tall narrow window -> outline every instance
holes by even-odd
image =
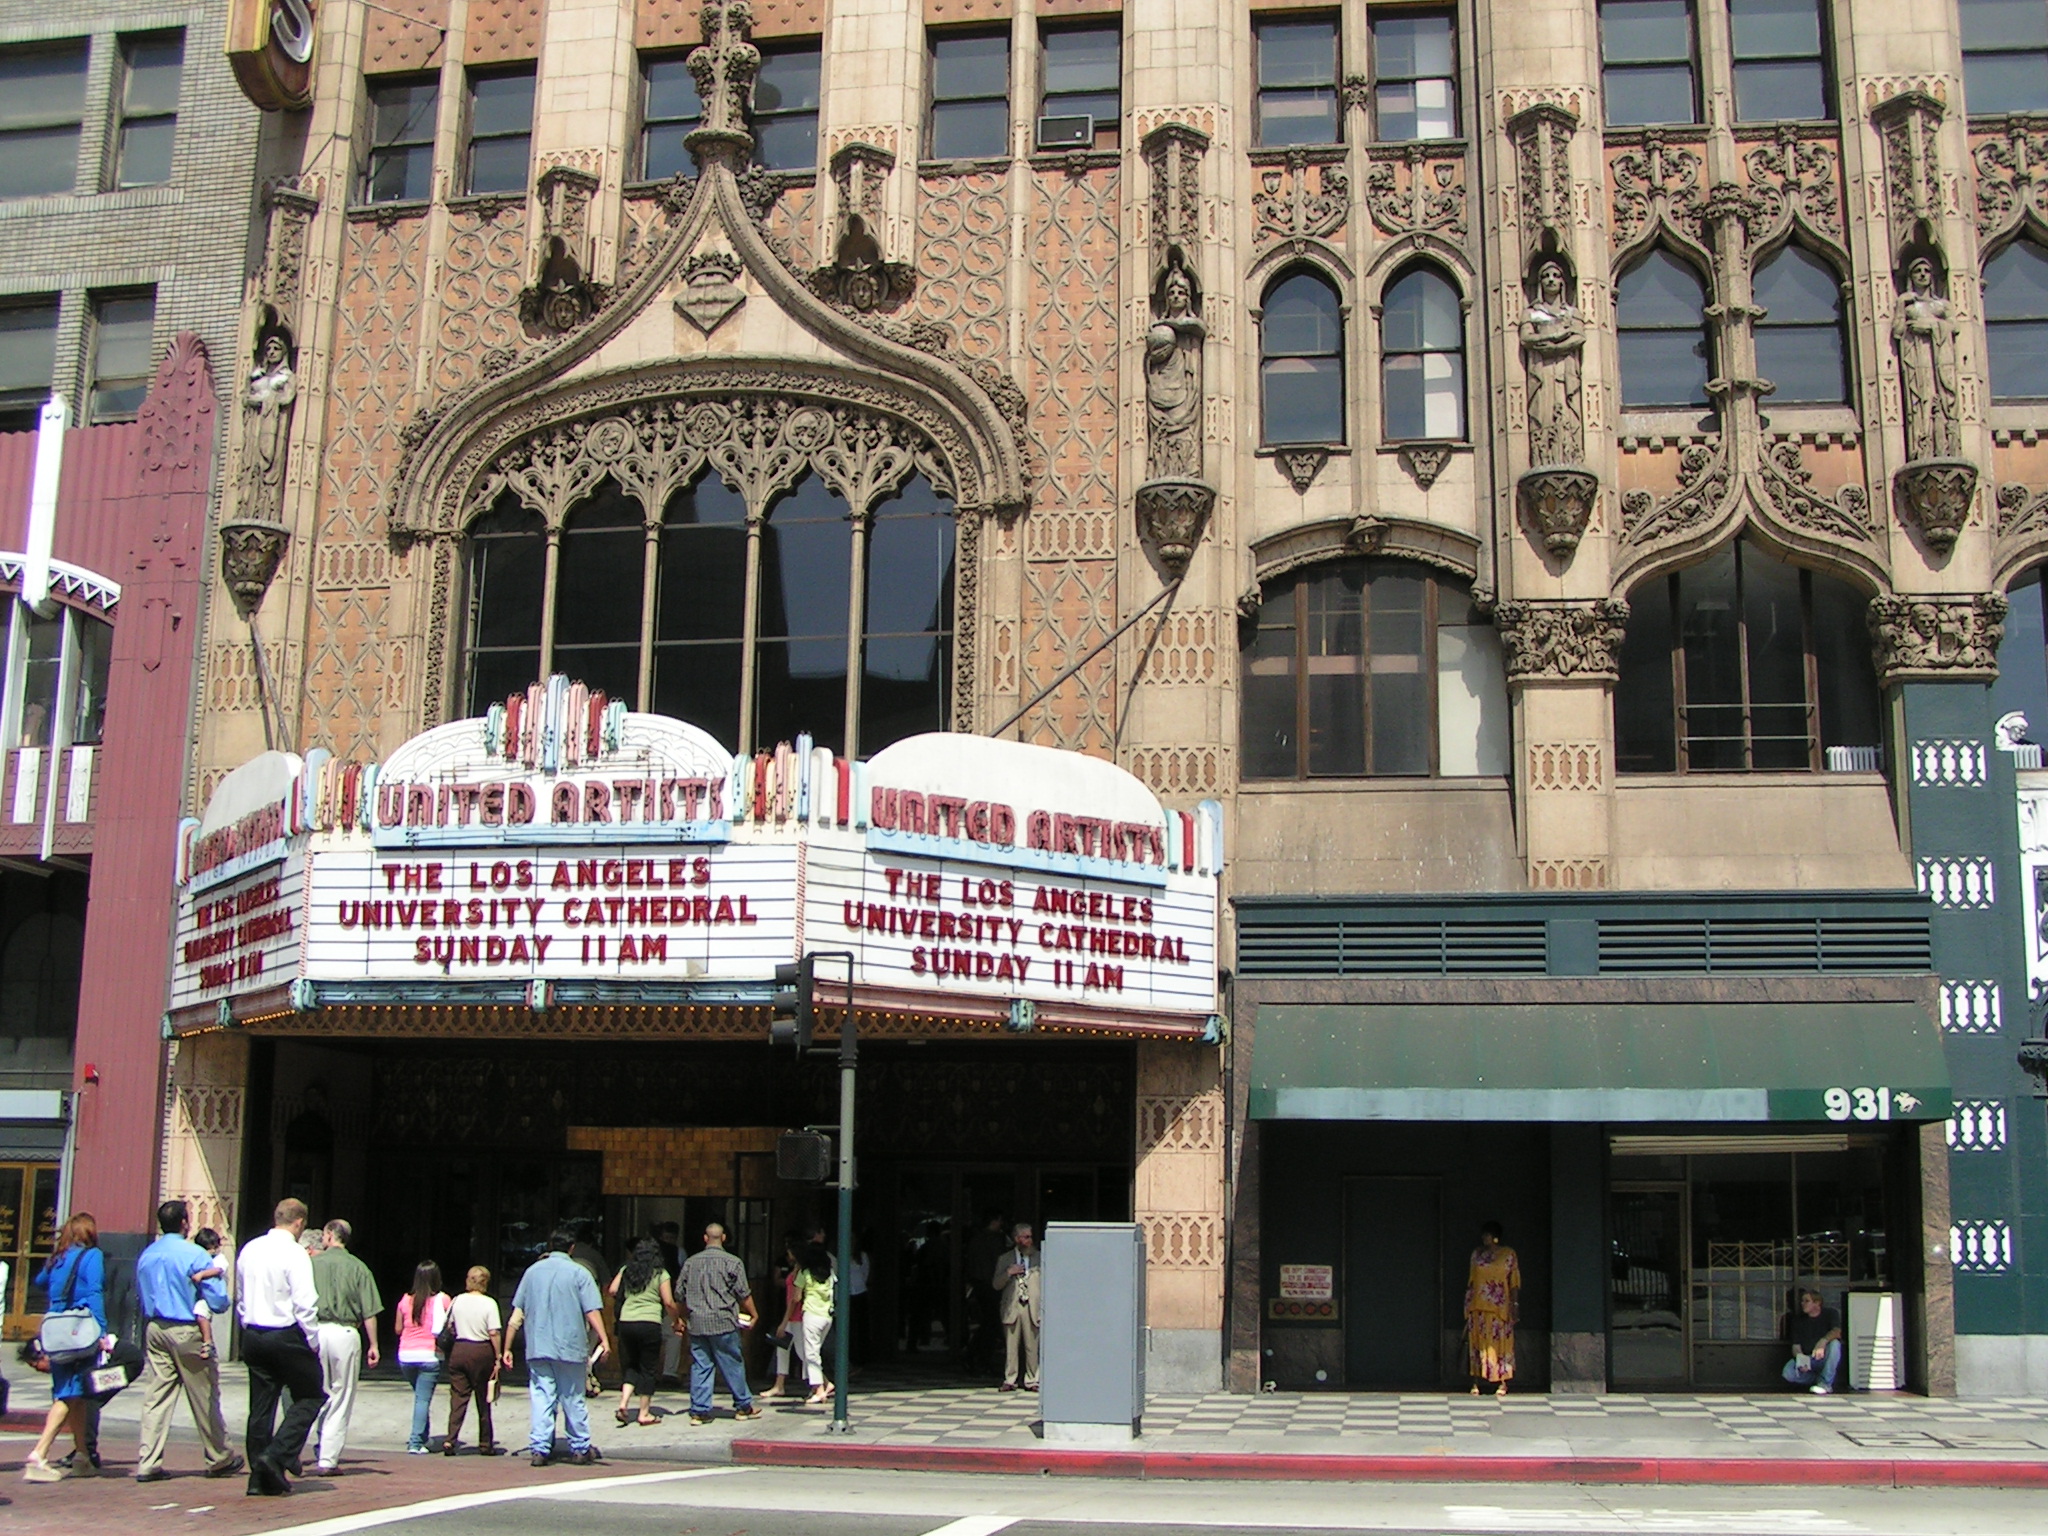
[[[73,632],[76,671],[73,681],[73,714],[70,739],[76,745],[97,745],[103,741],[107,690],[110,671],[112,625],[75,609],[66,609]]]
[[[731,747],[738,742],[745,626],[747,542],[745,502],[714,473],[707,473],[691,488],[674,494],[666,510],[661,535],[659,592],[655,617],[653,701],[655,711],[692,721]]]
[[[2048,399],[2048,250],[2030,239],[2020,239],[1998,251],[1985,266],[1983,284],[1991,395],[1994,401]],[[2048,719],[2036,727],[2048,730]]]
[[[611,698],[637,702],[640,667],[641,617],[647,537],[640,504],[623,494],[614,482],[608,481],[569,513],[561,531],[554,610],[553,669],[605,691]]]
[[[522,192],[528,186],[536,79],[534,67],[471,75],[465,186],[467,194]]]
[[[1000,157],[1009,153],[1009,39],[1007,33],[934,36],[931,45],[931,126],[928,157],[939,160]]]
[[[1267,293],[1261,323],[1262,440],[1269,445],[1344,442],[1344,377],[1341,309],[1335,292],[1326,281],[1311,273],[1299,272],[1283,277]]]
[[[2048,7],[2039,0],[1957,0],[1966,110],[1971,115],[2048,112]]]
[[[1997,657],[1997,676],[1990,690],[1991,719],[2001,719],[2013,711],[2024,715],[2029,725],[2025,739],[2038,744],[2048,737],[2048,605],[2044,605],[2043,569],[2038,567],[2012,583],[2006,594],[2009,608]]]
[[[89,422],[96,423],[134,419],[147,393],[150,384],[155,295],[151,293],[97,296],[93,302],[92,341]]]
[[[1622,406],[1628,410],[1680,409],[1706,405],[1709,373],[1704,290],[1693,270],[1665,251],[1656,250],[1622,276],[1616,288],[1619,365]]]
[[[755,138],[755,159],[769,170],[811,172],[817,167],[817,137],[821,82],[821,48],[817,42],[763,49],[753,95],[751,126]]]
[[[1441,274],[1429,267],[1417,267],[1400,277],[1386,292],[1382,312],[1382,383],[1384,434],[1389,440],[1464,438],[1465,379],[1461,306],[1457,290]]]
[[[0,200],[72,192],[75,180],[84,104],[88,54],[88,40],[81,38],[54,45],[17,46],[0,49]]]
[[[546,573],[547,532],[540,516],[524,509],[509,492],[501,496],[497,505],[470,527],[468,668],[469,714],[480,715],[491,705],[539,680]]]
[[[184,37],[182,32],[124,39],[116,184],[123,187],[161,184],[170,181],[184,54]]]
[[[1338,143],[1342,136],[1338,84],[1340,78],[1337,21],[1332,17],[1298,21],[1267,21],[1257,25],[1257,143],[1264,148]]]
[[[1372,18],[1374,138],[1383,142],[1456,138],[1459,134],[1457,98],[1455,22],[1452,15],[1398,11],[1375,14]]]
[[[1847,403],[1848,373],[1840,280],[1826,264],[1797,246],[1787,246],[1764,262],[1755,275],[1753,300],[1763,311],[1754,322],[1758,371],[1777,387],[1773,399],[1780,404]]]
[[[1284,578],[1265,592],[1254,635],[1243,656],[1242,751],[1247,778],[1300,778],[1378,775],[1498,775],[1506,772],[1508,749],[1506,685],[1497,632],[1475,615],[1465,585],[1419,566],[1395,561],[1349,560]]]
[[[60,301],[54,296],[0,303],[0,432],[33,431],[38,427],[41,408],[51,394]]]
[[[1879,696],[1862,623],[1868,599],[1840,581],[1776,561],[1743,539],[1702,563],[1638,587],[1629,597],[1631,608],[1616,694],[1617,766],[1623,771],[1809,771],[1823,767],[1827,747],[1874,747],[1880,744]]]
[[[952,654],[955,529],[952,508],[922,475],[914,475],[898,494],[876,507],[869,529],[865,588],[859,750],[865,757],[908,735],[945,729],[949,714]]]
[[[363,200],[369,203],[427,200],[432,194],[433,144],[438,106],[438,77],[429,76],[392,80],[375,80],[368,85],[371,142],[364,181]]]
[[[701,123],[702,104],[684,57],[653,58],[645,61],[640,174],[644,180],[664,180],[694,171],[694,162],[686,147],[687,135]]]
[[[1694,21],[1690,0],[1603,0],[1599,6],[1603,91],[1608,127],[1698,122]]]
[[[1113,148],[1118,144],[1121,113],[1121,24],[1049,29],[1043,36],[1041,118],[1089,116],[1093,123],[1092,145],[1099,149]]]
[[[852,529],[847,507],[817,475],[807,475],[772,511],[762,537],[760,619],[756,669],[756,738],[765,742],[793,739],[800,731],[810,731],[818,745],[843,751],[851,587]]]
[[[1729,0],[1736,118],[1744,122],[1832,119],[1833,115],[1826,62],[1825,25],[1819,0]]]

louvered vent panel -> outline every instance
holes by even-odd
[[[1599,965],[1602,974],[1897,972],[1922,971],[1932,969],[1930,935],[1924,918],[1824,917],[1710,917],[1659,919],[1602,919],[1599,931]]]
[[[1544,974],[1547,964],[1545,924],[1540,920],[1501,921],[1411,920],[1382,922],[1248,924],[1240,930],[1239,974],[1247,976],[1338,976]]]

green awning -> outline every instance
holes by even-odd
[[[1952,1113],[1950,1080],[1938,1029],[1923,1007],[1908,1002],[1477,1005],[1262,1005],[1257,1013],[1248,1108],[1253,1119],[1444,1121],[1821,1121],[1942,1120]]]

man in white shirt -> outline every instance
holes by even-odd
[[[313,1423],[325,1401],[317,1342],[317,1297],[310,1258],[300,1244],[309,1213],[301,1201],[288,1197],[275,1207],[273,1230],[243,1246],[237,1258],[238,1295],[242,1356],[248,1371],[249,1389],[246,1448],[250,1474],[248,1495],[277,1496],[292,1492],[286,1471],[296,1465]],[[292,1402],[272,1435],[280,1392],[289,1392]]]

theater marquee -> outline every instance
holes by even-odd
[[[614,1002],[759,1005],[778,965],[810,950],[851,951],[865,1007],[1115,1026],[1116,1018],[1200,1031],[1217,1011],[1216,935],[1222,828],[1216,805],[1168,812],[1138,780],[1112,764],[1047,748],[948,733],[909,738],[860,763],[798,741],[740,760],[688,723],[634,712],[558,677],[475,718],[427,731],[375,766],[270,754],[226,781],[203,822],[187,823],[172,1008],[177,1027],[266,1011],[349,1004]]]

